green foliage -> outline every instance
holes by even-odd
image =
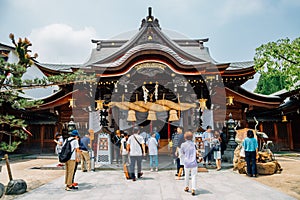
[[[4,143],[6,142],[1,142],[0,144],[0,148],[2,151],[9,152],[14,152],[17,148],[20,143],[21,145],[21,142],[19,141],[17,142],[15,141],[10,144]]]
[[[15,150],[21,142],[20,139],[23,140],[27,139],[27,134],[24,129],[27,126],[24,120],[6,111],[11,110],[26,110],[26,108],[38,107],[43,101],[35,101],[21,98],[19,94],[22,93],[22,90],[55,85],[65,85],[77,82],[96,82],[96,78],[94,74],[90,75],[85,74],[84,72],[79,70],[75,72],[62,74],[48,77],[38,78],[31,80],[22,80],[22,77],[29,67],[34,63],[32,59],[37,57],[37,53],[33,56],[29,55],[31,51],[28,47],[33,46],[27,38],[23,39],[19,38],[17,43],[13,34],[10,34],[10,38],[15,47],[15,50],[19,59],[18,63],[9,63],[0,58],[0,125],[1,123],[0,132],[0,138],[3,138],[3,135],[7,135],[10,137],[17,137],[18,139],[10,144],[3,142],[0,145],[0,150],[11,152],[15,151]]]
[[[268,88],[272,88],[272,90],[278,89],[277,91],[284,88],[288,90],[293,89],[295,85],[300,79],[300,38],[296,38],[296,39],[292,41],[286,37],[285,39],[281,39],[276,42],[271,42],[262,45],[256,49],[256,53],[254,58],[255,64],[255,68],[262,76],[259,83],[259,88],[257,88],[257,92],[264,91]],[[282,84],[279,86],[273,84],[277,84]],[[272,86],[269,85],[272,84]]]
[[[286,77],[278,75],[276,77],[276,75],[268,77],[265,76],[265,74],[262,74],[259,79],[257,86],[254,92],[261,94],[268,95],[276,92],[285,88],[284,82],[286,79]]]
[[[96,77],[94,74],[90,75],[88,75],[82,71],[80,70],[77,71],[70,74],[65,74],[61,73],[61,74],[48,77],[48,81],[53,83],[57,85],[74,83],[77,82],[96,82]]]

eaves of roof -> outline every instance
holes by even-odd
[[[194,65],[194,66],[203,64],[209,62],[201,61],[193,61],[187,60],[178,55],[177,53],[170,48],[166,46],[160,44],[154,43],[145,43],[147,44],[142,44],[134,47],[132,48],[123,55],[116,60],[110,63],[96,64],[92,65],[95,67],[102,67],[107,68],[116,67],[120,65],[126,61],[129,57],[139,52],[153,50],[161,51],[166,53],[170,55],[177,60],[180,64],[185,65]]]
[[[250,92],[239,87],[237,92],[226,87],[225,89],[228,96],[234,96],[234,99],[242,103],[254,106],[265,108],[276,108],[282,103],[282,99],[278,97],[274,96],[264,96],[253,93]]]
[[[37,110],[43,110],[52,108],[63,105],[68,103],[70,98],[71,98],[74,93],[78,92],[78,90],[74,90],[74,91],[68,93],[55,99],[53,99],[50,101],[41,105],[40,105],[37,107],[29,109],[30,110],[32,111]],[[52,97],[47,97],[50,98]]]
[[[48,74],[57,74],[62,72],[65,73],[69,73],[73,71],[73,69],[77,69],[81,67],[80,66],[79,64],[55,64],[43,63],[35,62],[36,65],[44,72]]]
[[[11,46],[1,43],[0,44],[0,50],[9,50],[12,51],[10,50],[15,50],[15,47]]]
[[[297,81],[297,82],[291,90],[287,91],[289,90],[283,89],[272,94],[270,95],[276,96],[280,96],[282,98],[286,98],[293,95],[298,94],[299,96],[300,92],[300,81]]]

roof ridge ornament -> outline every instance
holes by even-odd
[[[152,17],[152,7],[148,7],[148,16],[149,18]]]
[[[144,28],[142,27],[147,27],[151,26],[152,27],[156,27],[160,28],[159,21],[156,17],[155,19],[153,15],[152,17],[152,7],[148,7],[148,16],[146,18],[142,19],[142,21],[140,29]]]

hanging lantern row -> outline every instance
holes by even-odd
[[[223,78],[223,82],[234,81],[238,80],[242,80],[243,78],[243,80],[247,79],[251,79],[254,77],[252,76],[245,77],[244,75],[244,77],[240,77],[236,78],[237,77],[233,78],[224,78],[223,76],[222,80]]]
[[[222,77],[220,80],[218,76],[207,76],[205,80],[199,79],[201,80],[192,79],[186,80],[190,83],[198,83],[202,84],[208,82],[213,82],[211,81],[218,82],[222,82],[235,81],[239,80],[252,79],[253,77],[254,76],[242,77],[228,78]],[[120,82],[118,81],[105,81],[101,82],[98,82],[98,85],[109,85],[113,84],[116,85]],[[151,81],[147,82],[149,83],[145,82],[143,83],[145,84],[152,84],[155,82]]]

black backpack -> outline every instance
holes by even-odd
[[[60,154],[59,155],[59,162],[64,163],[68,161],[68,159],[69,161],[71,157],[74,150],[72,152],[71,142],[76,138],[69,140],[67,139],[63,146]]]

